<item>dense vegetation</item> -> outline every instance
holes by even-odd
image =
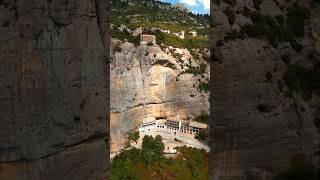
[[[296,155],[290,159],[291,164],[291,168],[286,172],[275,177],[274,180],[319,180],[320,178],[320,171],[319,169],[315,169],[312,163],[305,158],[300,154],[298,154]]]
[[[207,144],[209,144],[210,140],[210,133],[209,135],[210,131],[209,128],[207,129],[203,129],[199,132],[200,133],[196,135],[195,138],[206,143]]]
[[[182,29],[189,30],[192,28],[201,27],[206,27],[209,23],[209,15],[204,15],[194,14],[186,9],[182,8],[178,8],[177,6],[173,6],[169,3],[153,0],[132,0],[124,2],[116,0],[112,0],[112,17],[111,21],[116,24],[124,24],[128,27],[148,27],[148,25],[160,27],[162,26],[167,28],[171,31],[181,31]],[[129,20],[133,17],[137,19],[136,23]]]
[[[208,144],[209,144],[210,140],[210,133],[209,135],[210,129],[210,125],[209,127],[210,119],[210,115],[206,112],[208,111],[202,111],[200,115],[196,117],[195,116],[195,121],[197,121],[203,123],[208,124],[208,128],[206,129],[201,130],[198,135],[195,136],[195,138]]]
[[[261,38],[265,38],[275,47],[282,42],[290,42],[291,46],[295,51],[300,52],[303,47],[298,43],[297,39],[303,37],[305,33],[305,28],[306,22],[310,17],[310,12],[306,8],[298,6],[299,5],[295,5],[287,10],[287,18],[280,15],[273,18],[267,15],[263,15],[256,11],[252,11],[245,7],[243,11],[243,14],[250,17],[252,20],[253,24],[248,24],[243,27],[239,35],[232,35],[238,37],[243,37],[244,34],[250,37]]]
[[[206,112],[208,111],[202,111],[200,115],[195,118],[195,120],[202,123],[209,124],[210,120],[210,115]]]
[[[156,37],[158,45],[159,44],[163,43],[164,44],[170,46],[181,48],[187,48],[190,50],[193,48],[208,48],[209,44],[208,42],[208,38],[201,35],[194,37],[186,36],[186,38],[185,39],[181,39],[178,37],[172,34],[170,34],[164,33],[158,30],[154,32],[148,32],[148,34],[154,34]]]
[[[112,37],[124,41],[125,39],[132,43],[135,43],[133,44],[138,45],[140,42],[140,37],[138,36],[136,37],[132,35],[128,32],[125,29],[124,32],[119,31],[121,30],[116,29],[112,29],[111,32]]]
[[[177,148],[179,153],[175,159],[171,158],[168,159],[164,157],[163,152],[164,147],[161,136],[154,138],[150,136],[145,136],[143,140],[142,149],[138,149],[132,148],[132,149],[123,151],[122,153],[116,156],[111,164],[110,169],[110,180],[129,179],[138,180],[149,179],[153,179],[157,180],[162,179],[192,180],[196,179],[203,180],[209,179],[209,155],[203,150],[193,148],[181,147]]]
[[[204,91],[205,93],[209,92],[210,88],[210,87],[208,82],[200,82],[198,87],[200,91]]]
[[[188,69],[184,72],[186,73],[190,73],[196,76],[199,75],[201,75],[205,73],[207,65],[205,64],[201,64],[198,66],[188,66]]]
[[[316,93],[320,95],[320,72],[319,68],[313,67],[315,68],[307,68],[302,66],[296,65],[289,65],[287,71],[284,76],[284,79],[287,85],[291,91],[296,92],[300,92],[303,94],[305,99],[309,99],[312,97],[312,93]]]
[[[169,46],[180,47],[184,47],[189,49],[196,48],[206,48],[209,46],[208,41],[209,29],[208,25],[209,23],[209,15],[204,15],[194,14],[188,10],[183,8],[179,8],[170,4],[154,0],[132,0],[124,2],[116,0],[112,0],[112,14],[111,21],[115,26],[111,33],[112,33],[112,37],[122,40],[126,39],[130,42],[137,44],[139,43],[139,37],[135,37],[126,31],[122,32],[116,28],[124,25],[131,30],[135,30],[136,28],[143,27],[144,33],[156,35],[158,44],[164,43]],[[166,30],[170,30],[171,33],[185,31],[185,39],[182,39],[172,34],[163,33],[159,30],[155,31],[155,30],[149,31],[153,28],[156,28]],[[197,32],[198,36],[193,38],[188,32],[193,30]]]
[[[137,139],[138,140],[140,136],[138,131],[131,131],[130,133],[129,131],[128,138],[128,139],[133,141],[137,143]]]

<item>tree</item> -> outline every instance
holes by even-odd
[[[203,129],[198,132],[200,133],[196,135],[195,138],[200,140],[205,141],[209,136],[209,134],[208,129]]]
[[[202,111],[200,116],[197,116],[195,119],[196,121],[204,123],[209,124],[210,116],[206,111]]]
[[[124,179],[138,179],[137,176],[138,173],[135,167],[135,165],[139,160],[141,158],[140,154],[140,150],[134,148],[129,150],[128,150],[121,153],[121,154],[116,156],[111,164],[110,169],[111,173],[110,174],[110,178],[111,180]]]
[[[145,162],[147,165],[148,166],[153,165],[151,164],[161,159],[163,156],[164,145],[162,141],[162,137],[158,135],[157,135],[155,139],[151,136],[145,135],[147,136],[144,136],[142,144],[142,152]]]
[[[142,150],[149,151],[153,150],[152,149],[153,137],[151,136],[145,135],[143,139],[142,146]]]
[[[154,145],[154,149],[157,154],[162,154],[164,149],[164,145],[162,141],[162,137],[159,135],[157,135],[155,139]]]
[[[138,140],[140,136],[138,131],[131,131],[129,134],[129,140],[132,140],[136,142],[137,144],[137,140]]]

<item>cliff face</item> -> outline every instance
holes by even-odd
[[[209,111],[208,94],[198,88],[200,82],[207,82],[209,75],[209,66],[207,66],[206,72],[202,76],[189,73],[184,73],[188,66],[197,66],[202,63],[205,63],[203,59],[194,59],[188,50],[170,47],[161,47],[157,45],[148,46],[146,45],[140,45],[136,46],[128,42],[122,42],[113,38],[111,49],[113,50],[111,58],[110,72],[111,94],[111,124],[110,128],[111,144],[111,152],[116,152],[124,146],[126,134],[131,130],[137,127],[145,117],[166,117],[174,115],[179,115],[183,118],[189,115],[197,116],[203,111]],[[172,57],[174,53],[178,57]]]
[[[299,90],[290,88],[289,82],[301,83],[296,78],[303,78],[299,76],[288,76],[292,73],[289,68],[298,67],[317,70],[319,62],[319,19],[320,5],[314,1],[300,1],[297,5],[292,1],[271,0],[255,1],[247,0],[245,1],[228,1],[229,4],[222,1],[212,6],[214,33],[213,37],[214,49],[214,55],[212,65],[212,95],[213,103],[212,112],[214,119],[212,126],[213,143],[211,152],[213,159],[212,166],[215,179],[227,180],[232,179],[271,179],[276,175],[286,171],[290,168],[292,158],[298,155],[303,157],[307,161],[311,161],[315,167],[319,167],[319,125],[320,101],[318,89]],[[292,42],[281,41],[279,33],[274,35],[277,45],[272,44],[273,31],[265,38],[254,33],[240,31],[248,24],[254,24],[256,28],[261,25],[254,22],[255,17],[248,17],[248,11],[257,12],[264,17],[276,19],[282,16],[286,20],[290,19],[290,13],[292,7],[302,7],[310,12],[310,18],[306,19],[305,34],[295,40],[301,45],[302,49],[296,48]],[[229,32],[234,32],[235,37],[230,36]],[[270,27],[265,25],[260,31]],[[305,88],[298,84],[299,88]],[[269,25],[274,27],[279,25]]]
[[[106,140],[108,121],[107,112],[107,105],[108,87],[104,70],[107,69],[105,53],[109,52],[105,34],[107,25],[106,17],[107,5],[97,0],[65,1],[60,0],[48,1],[16,1],[2,0],[0,4],[0,115],[0,179],[106,179],[107,163]]]

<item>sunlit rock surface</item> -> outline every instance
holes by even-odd
[[[182,54],[182,59],[185,63],[180,62],[169,53],[165,53],[158,45],[150,46],[145,45],[135,46],[128,42],[123,42],[113,39],[111,49],[121,49],[112,52],[111,63],[110,67],[111,71],[110,79],[111,87],[111,120],[110,125],[111,135],[111,152],[117,152],[123,147],[125,140],[125,135],[131,130],[137,127],[145,117],[165,117],[179,114],[183,118],[189,115],[195,116],[200,114],[202,110],[209,111],[208,93],[202,92],[198,89],[199,81],[205,81],[209,76],[209,66],[205,78],[191,74],[184,73],[182,68],[187,69],[186,64],[190,63],[194,66],[200,64],[201,61],[193,59],[188,50],[184,49],[175,49],[178,53]]]

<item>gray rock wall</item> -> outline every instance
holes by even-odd
[[[106,139],[108,126],[107,105],[109,93],[105,69],[108,69],[106,56],[108,52],[107,29],[107,2],[86,0],[76,1],[52,0],[54,1],[36,0],[16,1],[4,0],[0,2],[0,139],[0,179],[106,179],[107,161]]]
[[[275,48],[266,40],[249,37],[224,40],[226,34],[236,29],[242,24],[251,23],[249,19],[240,14],[244,6],[253,9],[253,0],[238,1],[234,8],[222,1],[220,5],[213,4],[212,8],[214,32],[213,36],[214,52],[211,75],[212,85],[212,112],[213,116],[212,131],[213,142],[211,147],[213,179],[230,180],[252,179],[257,180],[268,180],[288,170],[291,166],[290,161],[294,156],[301,155],[308,161],[312,162],[315,167],[319,167],[319,131],[315,120],[319,117],[320,98],[315,93],[310,101],[304,100],[302,94],[295,94],[291,97],[287,96],[288,88],[285,84],[283,76],[289,66],[280,58],[285,54],[289,56],[292,64],[297,64],[308,67],[313,64],[307,57],[309,53],[319,50],[316,45],[318,34],[314,26],[306,26],[306,35],[299,40],[305,48],[300,52],[296,52],[286,45],[282,44],[283,48]],[[273,6],[282,6],[284,10],[294,2],[274,1],[264,0],[261,6],[261,13],[272,16],[279,12],[285,16],[285,12],[278,9],[274,10]],[[227,16],[223,11],[230,6],[233,12],[237,11],[235,24],[230,26]],[[313,15],[317,14],[318,8],[311,8],[307,2],[300,2],[300,6],[308,7]],[[310,22],[316,16],[311,16]],[[319,53],[315,58],[319,60]],[[313,27],[313,33],[309,33]]]

